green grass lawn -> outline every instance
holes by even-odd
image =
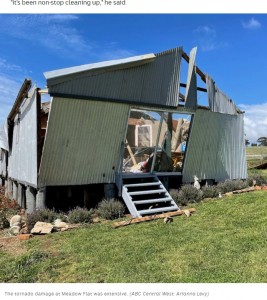
[[[267,232],[266,228],[267,220],[267,192],[260,191],[221,199],[205,201],[199,204],[193,205],[197,210],[190,218],[183,216],[175,217],[173,223],[165,224],[162,219],[144,223],[113,229],[111,223],[90,225],[83,228],[42,236],[36,236],[28,241],[20,241],[22,247],[26,247],[24,252],[7,253],[4,248],[0,248],[0,282],[44,282],[71,283],[75,282],[142,283],[199,283],[226,282],[230,283],[245,282],[267,282]]]

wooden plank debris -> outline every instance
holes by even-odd
[[[253,191],[256,189],[254,187],[251,187],[247,188],[240,190],[233,191],[233,194],[237,194],[249,192]]]
[[[129,153],[132,161],[134,166],[135,165],[137,164],[137,163],[133,153],[129,145],[127,139],[126,142],[126,146]]]
[[[190,208],[185,210],[180,210],[172,212],[164,213],[156,215],[133,218],[129,220],[119,222],[115,222],[112,226],[114,228],[116,228],[129,225],[131,224],[135,224],[143,222],[145,222],[157,219],[163,219],[167,217],[172,217],[185,214],[185,211],[188,212],[192,213],[196,211],[196,209],[194,208]]]

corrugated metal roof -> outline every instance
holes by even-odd
[[[24,106],[21,107],[21,113],[16,115],[14,121],[12,148],[9,152],[9,156],[8,173],[9,177],[19,181],[24,182],[33,186],[37,186],[37,108],[36,89],[31,98],[24,102]]]
[[[60,71],[57,77],[52,77],[46,74],[48,80],[47,82],[50,95],[72,98],[115,101],[121,102],[143,104],[152,104],[157,106],[174,107],[178,106],[179,96],[180,70],[180,65],[182,54],[182,48],[177,48],[157,54],[152,61],[150,57],[146,64],[135,66],[123,65],[118,69],[105,69],[102,65],[99,69],[94,67],[94,69],[86,68],[79,72],[80,68],[75,69],[73,73]]]
[[[143,55],[137,56],[121,59],[107,61],[89,64],[82,65],[68,68],[65,68],[57,70],[45,72],[44,75],[49,83],[51,79],[52,84],[56,82],[57,83],[63,82],[67,79],[63,78],[69,75],[79,74],[85,72],[101,71],[102,72],[106,71],[117,70],[123,68],[123,69],[135,66],[139,66],[152,61],[155,57],[155,54],[147,54]],[[57,82],[54,78],[58,78]]]
[[[115,182],[115,173],[117,169],[120,157],[120,152],[121,144],[124,140],[130,106],[126,104],[110,103],[73,99],[55,98],[52,101],[40,168],[38,186],[69,185],[81,185],[86,184]]]
[[[213,179],[216,181],[223,181],[227,179],[243,179],[247,177],[247,173],[245,151],[245,144],[243,124],[243,115],[232,115],[215,113],[204,110],[197,110],[193,120],[193,123],[188,143],[184,168],[183,173],[183,182],[192,182],[194,174],[201,179]]]
[[[195,66],[196,55],[197,47],[196,47],[191,50],[190,54],[188,70],[188,74],[186,87],[185,100],[185,107],[196,109],[197,105],[197,82]]]

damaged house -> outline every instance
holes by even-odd
[[[47,83],[47,90],[41,90],[32,85],[30,80],[26,79],[23,84],[8,118],[8,172],[6,184],[9,195],[29,211],[46,207],[60,209],[68,209],[75,206],[93,207],[104,197],[110,198],[121,196],[133,217],[179,209],[167,191],[169,186],[178,187],[182,183],[191,183],[195,174],[201,181],[211,184],[229,179],[243,179],[247,177],[246,169],[243,115],[230,98],[221,92],[211,77],[203,73],[195,64],[196,48],[192,49],[189,56],[180,47],[156,54],[150,54],[56,70],[44,73]],[[208,106],[198,105],[198,93],[207,93]],[[187,79],[185,83],[180,82],[182,68],[186,73]],[[43,92],[51,96],[49,102],[42,102]],[[197,81],[202,81],[205,87],[199,87]]]

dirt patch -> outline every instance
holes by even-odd
[[[25,253],[27,250],[24,241],[19,240],[16,236],[10,236],[8,232],[8,228],[0,230],[0,251],[5,251],[3,252],[11,253],[14,255],[19,255]],[[0,213],[5,210],[8,218],[15,214],[14,213],[15,211],[19,209],[19,205],[13,200],[11,200],[5,197],[5,190],[3,186],[0,186]],[[9,212],[10,209],[10,214]]]
[[[7,230],[1,230],[0,241],[0,251],[4,251],[5,252],[10,253],[13,255],[20,255],[28,251],[27,250],[27,249],[24,241],[19,240],[18,237],[12,237],[8,236]]]

